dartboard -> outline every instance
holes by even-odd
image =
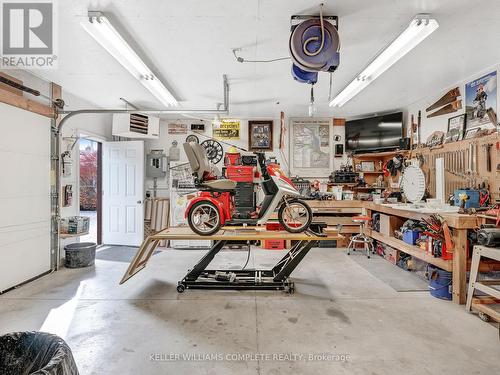
[[[223,149],[222,145],[218,142],[212,139],[210,139],[202,142],[201,144],[205,149],[207,156],[208,159],[214,164],[216,164],[222,159],[223,155]]]
[[[417,203],[422,200],[425,192],[425,176],[423,172],[419,167],[414,165],[410,165],[404,169],[402,180],[402,188],[407,200],[413,203]]]

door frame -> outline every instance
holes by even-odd
[[[97,216],[96,214],[97,222],[96,221],[97,229],[97,236],[96,240],[97,246],[103,246],[102,235],[102,229],[103,225],[102,218],[102,181],[103,177],[102,172],[102,146],[103,142],[108,142],[108,140],[103,137],[84,130],[78,129],[77,132],[79,138],[83,138],[97,143],[97,209]],[[78,194],[80,194],[80,165],[78,162]],[[78,198],[78,200],[78,206],[80,203]]]
[[[97,228],[97,244],[98,246],[103,244],[102,237],[102,225],[103,227],[102,218],[102,177],[103,179],[102,170],[102,142],[97,142],[97,224],[96,222]]]

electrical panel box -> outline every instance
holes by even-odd
[[[166,176],[168,168],[168,161],[167,157],[163,152],[163,150],[152,150],[146,157],[146,176],[149,178],[162,178]]]

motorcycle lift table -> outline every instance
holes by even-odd
[[[269,231],[262,227],[224,227],[215,234],[208,236],[199,236],[186,227],[176,227],[168,228],[147,237],[141,245],[120,282],[121,285],[144,268],[161,240],[213,240],[213,246],[187,274],[182,280],[178,282],[177,290],[180,294],[186,289],[264,290],[282,290],[291,294],[294,290],[294,283],[289,280],[289,276],[306,255],[312,247],[317,246],[319,241],[343,239],[337,230],[321,230],[320,223],[312,223],[311,228],[314,232],[310,231],[299,233],[291,233],[284,231]],[[285,256],[280,259],[272,269],[228,269],[212,270],[207,268],[216,255],[230,241],[262,241],[278,238],[295,242]]]

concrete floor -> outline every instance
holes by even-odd
[[[61,334],[71,347],[81,374],[368,374],[487,374],[500,373],[500,343],[496,327],[482,321],[475,315],[466,313],[464,307],[430,297],[426,292],[397,292],[354,261],[341,249],[313,249],[294,273],[296,293],[292,295],[275,292],[188,291],[180,295],[176,291],[176,283],[201,255],[201,251],[164,251],[154,256],[148,267],[122,286],[117,284],[128,264],[124,262],[97,260],[95,268],[73,270],[65,269],[0,296],[0,333],[22,330],[45,330]],[[278,251],[254,251],[251,263],[269,267],[282,254]],[[224,252],[216,263],[242,265],[247,257],[245,252]],[[335,357],[308,360],[310,355],[319,355],[323,353],[349,356],[345,361]],[[212,356],[212,360],[192,361],[182,355]],[[255,355],[246,361],[236,357],[238,353]],[[284,361],[284,355],[297,355],[293,361]]]

